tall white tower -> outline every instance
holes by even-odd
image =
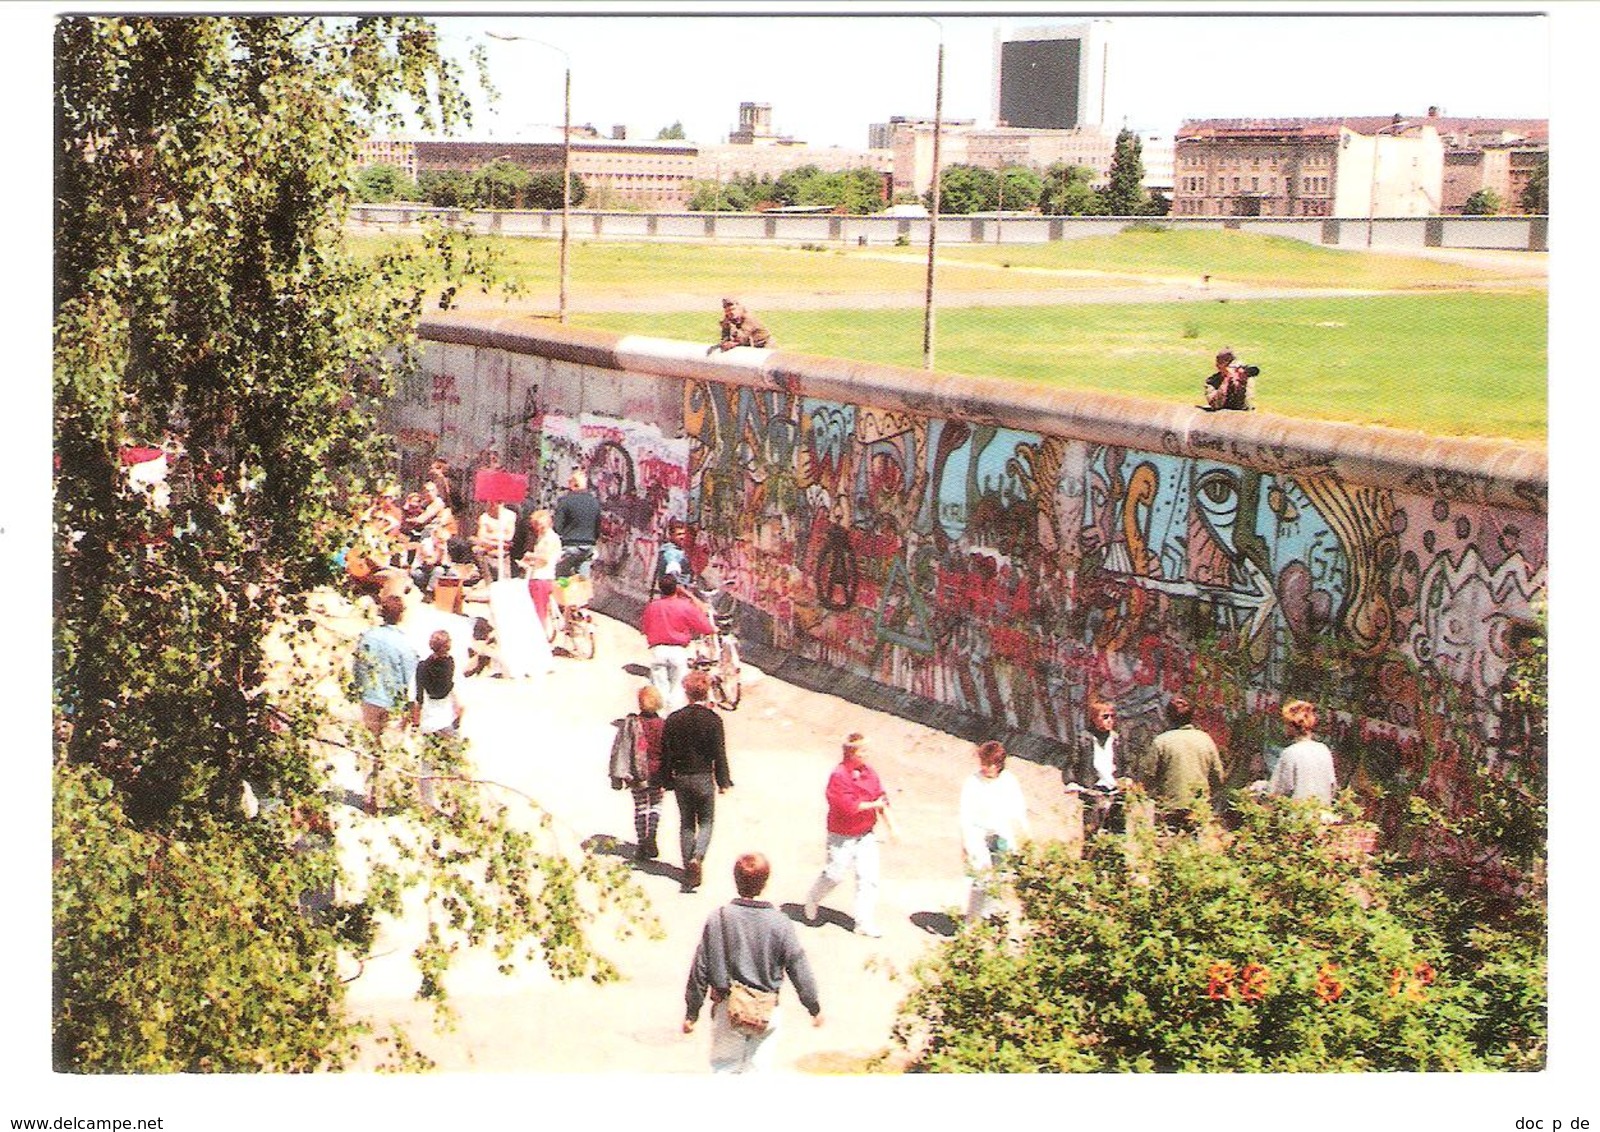
[[[1036,129],[1104,128],[1106,121],[1105,93],[1108,76],[1111,21],[1098,19],[1076,24],[1035,27],[996,32],[994,52],[994,116],[997,124]]]

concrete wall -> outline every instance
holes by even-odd
[[[708,358],[701,345],[566,329],[534,320],[452,314],[424,320],[425,362],[392,409],[409,480],[437,449],[468,470],[494,449],[505,466],[534,475],[549,499],[572,466],[586,465],[605,503],[607,533],[599,570],[602,595],[626,608],[643,599],[666,517],[686,516],[695,529],[695,558],[719,565],[743,604],[746,639],[929,714],[937,706],[1032,740],[1030,753],[1047,758],[1075,736],[1088,694],[1112,696],[1135,741],[1156,729],[1163,696],[1185,688],[1246,779],[1261,770],[1261,740],[1228,735],[1215,706],[1246,693],[1202,645],[1211,636],[1249,646],[1249,704],[1264,713],[1329,659],[1318,637],[1339,639],[1343,711],[1328,724],[1345,771],[1393,789],[1420,779],[1425,736],[1438,729],[1441,696],[1491,744],[1499,731],[1500,685],[1521,628],[1546,595],[1546,453],[1535,447],[1294,420],[1265,413],[1222,414],[1135,398],[1030,389],[1007,383],[778,352],[743,350]]]
[[[653,213],[576,210],[570,215],[570,231],[582,238],[821,242],[892,244],[903,234],[914,244],[926,245],[929,219],[876,216],[849,217],[747,213]],[[1437,217],[1393,218],[1329,220],[1293,218],[1163,217],[1141,221],[1175,228],[1231,228],[1344,247],[1364,247],[1370,243],[1386,247],[1426,247],[1546,250],[1547,223],[1544,217],[1508,216],[1442,220]],[[487,233],[554,237],[560,233],[560,211],[468,212],[415,205],[354,205],[351,224],[358,230],[381,230],[408,226],[428,216],[443,215]],[[1017,215],[1002,220],[999,243],[1030,244],[1116,234],[1133,222],[1124,218]],[[957,244],[997,242],[993,217],[941,216],[938,241]]]

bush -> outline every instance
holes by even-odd
[[[1014,930],[1001,919],[967,926],[917,969],[918,986],[905,1003],[895,1031],[924,1071],[1037,1072],[1298,1072],[1529,1069],[1544,1063],[1543,937],[1531,921],[1452,945],[1447,911],[1419,880],[1384,875],[1347,852],[1315,807],[1244,799],[1238,804],[1239,828],[1222,838],[1160,837],[1150,830],[1097,837],[1084,861],[1059,844],[1030,847],[1018,863],[1015,885],[1022,916]]]

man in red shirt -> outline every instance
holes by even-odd
[[[660,579],[660,596],[649,602],[643,612],[640,626],[652,654],[651,681],[661,693],[667,710],[673,711],[685,704],[681,686],[688,666],[688,646],[696,637],[713,633],[714,628],[705,610],[677,586],[676,580],[669,575]]]
[[[854,870],[856,885],[855,934],[876,938],[882,935],[876,921],[876,898],[879,874],[879,852],[875,829],[889,802],[877,774],[864,760],[865,737],[854,732],[845,739],[841,762],[830,774],[825,793],[827,803],[827,863],[811,887],[805,906],[806,921],[813,923],[818,919],[820,900]]]

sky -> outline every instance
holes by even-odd
[[[680,120],[690,141],[715,144],[736,128],[740,101],[770,103],[775,130],[817,146],[865,147],[868,125],[896,115],[933,115],[939,41],[945,40],[944,117],[992,124],[995,32],[1102,17],[1112,20],[1106,125],[1167,137],[1188,118],[1423,114],[1431,105],[1452,116],[1549,117],[1551,18],[1527,6],[1408,15],[1381,3],[1356,3],[1357,14],[1330,15],[1328,8],[1235,4],[1234,12],[1171,16],[1128,5],[998,18],[971,13],[939,16],[778,15],[775,6],[740,5],[723,15],[567,16],[501,14],[438,21],[454,50],[483,42],[501,101],[477,116],[470,136],[510,138],[561,122],[563,67],[571,61],[573,120],[609,134],[612,125],[627,125],[629,138],[654,138],[660,129]],[[533,38],[552,46],[490,40],[489,32]]]

